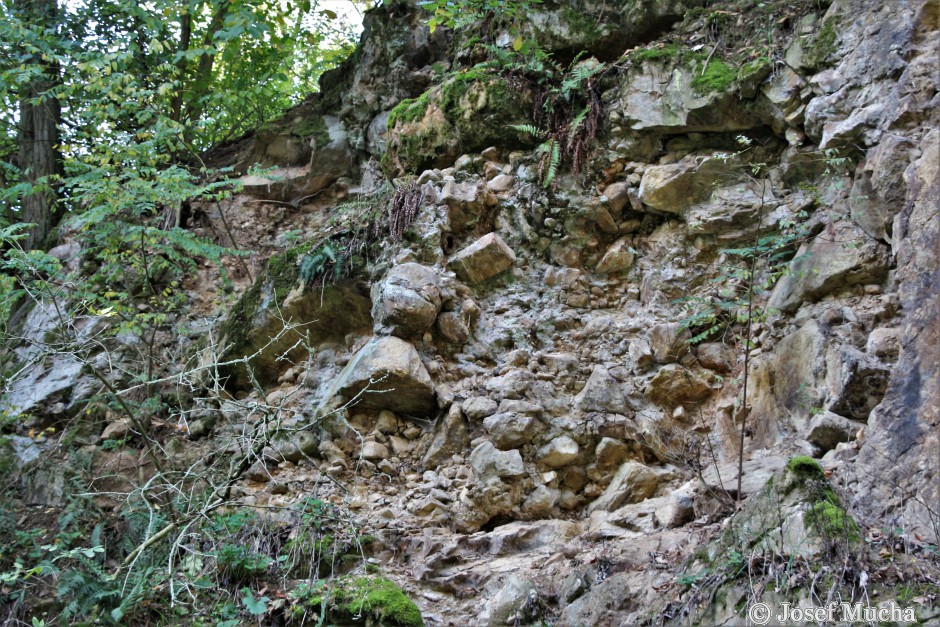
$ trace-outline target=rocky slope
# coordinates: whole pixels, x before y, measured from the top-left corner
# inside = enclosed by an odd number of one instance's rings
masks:
[[[222,334],[228,360],[254,354],[251,371],[235,364],[216,408],[182,418],[190,438],[178,454],[193,459],[213,443],[235,441],[246,423],[246,400],[277,407],[293,435],[265,452],[237,489],[246,505],[286,506],[311,493],[349,509],[378,541],[371,559],[413,595],[427,624],[518,624],[541,620],[567,625],[681,622],[741,624],[743,608],[755,600],[817,599],[818,560],[833,555],[850,565],[825,590],[917,607],[920,621],[938,620],[937,566],[928,556],[940,524],[937,313],[938,177],[937,6],[924,0],[701,4],[676,2],[540,6],[529,18],[533,35],[562,62],[557,89],[598,119],[589,155],[569,155],[548,187],[540,139],[509,125],[549,123],[531,113],[551,92],[517,62],[440,29],[430,35],[420,12],[400,4],[370,11],[359,51],[305,103],[266,130],[215,152],[213,162],[243,171],[244,194],[202,211],[191,227],[229,235],[253,256],[229,267],[241,292],[237,303],[217,311],[213,268],[191,278],[193,313],[217,318],[191,346]],[[6,402],[33,410],[83,394],[82,376],[65,365],[56,381]],[[913,572],[915,593],[903,597],[898,581]],[[800,574],[780,583],[788,558]],[[748,411],[740,411],[746,366]],[[53,503],[54,481],[38,481]],[[270,169],[260,175],[246,172],[256,162]]]

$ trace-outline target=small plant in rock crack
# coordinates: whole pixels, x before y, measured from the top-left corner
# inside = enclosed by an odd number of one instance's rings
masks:
[[[598,81],[607,68],[606,64],[591,58],[582,61],[579,54],[565,70],[553,64],[547,65],[555,70],[548,77],[539,77],[535,79],[537,85],[535,103],[534,124],[513,125],[509,127],[542,140],[537,150],[539,157],[539,173],[544,187],[548,188],[554,184],[563,159],[571,159],[572,173],[577,177],[586,163],[590,147],[597,133],[601,119],[602,107],[597,87]]]
[[[487,35],[496,28],[505,27],[511,37],[513,50],[522,54],[527,54],[534,42],[525,38],[526,16],[532,5],[540,4],[541,0],[421,0],[417,5],[433,14],[428,22],[430,32],[434,33],[440,25],[453,29],[477,28]]]

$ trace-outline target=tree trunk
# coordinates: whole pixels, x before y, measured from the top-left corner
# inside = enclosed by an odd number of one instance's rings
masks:
[[[61,109],[58,100],[48,93],[59,83],[59,69],[56,63],[36,56],[29,61],[43,67],[43,73],[31,82],[23,86],[20,93],[20,114],[18,138],[18,164],[24,181],[32,185],[32,190],[22,198],[21,221],[35,224],[28,234],[25,244],[27,250],[42,248],[45,240],[60,218],[55,189],[56,179],[62,174],[62,164],[59,149],[59,124],[61,120]],[[15,7],[28,22],[38,28],[47,29],[54,27],[57,13],[56,0],[16,0]]]

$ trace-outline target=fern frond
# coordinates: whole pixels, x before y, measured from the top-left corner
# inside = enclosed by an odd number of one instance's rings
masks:
[[[569,143],[574,141],[582,124],[590,111],[590,104],[581,109],[577,115],[571,121],[568,128],[568,139]]]
[[[543,186],[547,188],[553,183],[556,178],[561,159],[560,142],[553,140],[551,143],[551,151],[546,172],[545,179],[543,182]]]
[[[542,138],[545,136],[545,132],[537,127],[533,125],[529,124],[519,124],[515,125],[509,125],[509,128],[524,133],[531,135],[538,138]]]

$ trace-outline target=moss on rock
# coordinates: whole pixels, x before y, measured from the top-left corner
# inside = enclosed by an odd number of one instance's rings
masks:
[[[821,535],[829,539],[844,538],[850,542],[857,542],[860,538],[860,533],[858,525],[842,506],[827,499],[814,504],[804,515],[804,522],[808,527],[812,527]]]
[[[429,167],[439,167],[451,162],[460,154],[477,151],[493,145],[505,148],[528,145],[532,140],[511,129],[510,125],[530,122],[531,96],[528,90],[510,85],[508,79],[478,70],[471,70],[453,75],[415,99],[404,100],[390,112],[388,121],[389,137],[389,148],[383,158],[382,166],[390,176],[419,172]]]
[[[814,459],[808,456],[800,455],[790,459],[787,464],[788,469],[792,472],[799,478],[804,480],[809,479],[825,479],[825,474],[819,463]]]
[[[832,55],[837,51],[837,36],[834,19],[829,19],[824,22],[822,27],[804,53],[804,61],[807,67],[813,69],[821,69]]]
[[[398,625],[405,627],[422,627],[424,623],[420,611],[414,602],[406,596],[402,589],[390,580],[382,577],[361,577],[352,581],[343,592],[344,599],[342,607],[350,616],[357,616],[367,612],[383,624]]]
[[[696,67],[696,73],[691,83],[693,88],[700,94],[718,93],[726,91],[733,85],[737,78],[737,72],[722,60],[713,58],[708,63],[703,72]]]
[[[304,139],[312,138],[317,147],[321,147],[330,143],[330,135],[326,123],[321,115],[314,115],[305,118],[302,122],[291,129],[293,134]]]

